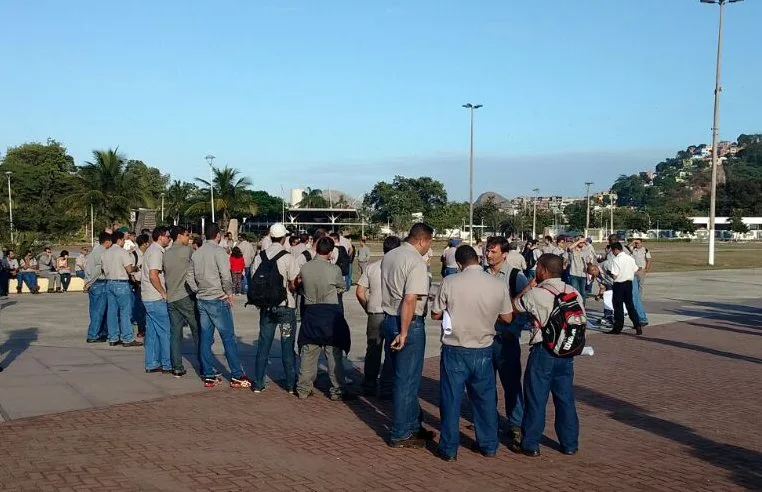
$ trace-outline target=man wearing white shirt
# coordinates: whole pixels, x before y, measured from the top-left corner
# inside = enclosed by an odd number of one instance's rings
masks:
[[[623,253],[623,248],[621,243],[617,242],[611,245],[611,253],[613,257],[610,261],[610,274],[614,278],[613,291],[614,325],[613,329],[607,333],[614,334],[620,334],[623,328],[624,322],[624,316],[623,305],[627,307],[628,314],[635,330],[638,336],[643,333],[640,319],[633,301],[633,280],[638,269],[634,259],[629,255]]]

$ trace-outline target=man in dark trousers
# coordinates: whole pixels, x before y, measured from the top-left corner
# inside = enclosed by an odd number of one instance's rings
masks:
[[[638,336],[643,333],[639,316],[634,303],[633,294],[633,283],[635,275],[638,271],[638,267],[634,259],[629,255],[623,253],[623,246],[619,241],[611,245],[612,258],[604,263],[614,280],[613,289],[614,327],[608,333],[613,334],[617,334],[621,333],[624,323],[624,316],[623,305],[627,307],[629,317]]]

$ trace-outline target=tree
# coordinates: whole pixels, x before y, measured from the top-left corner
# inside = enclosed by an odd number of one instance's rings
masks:
[[[578,231],[584,231],[586,225],[587,209],[586,201],[576,201],[567,206],[563,211],[570,229]],[[592,225],[593,214],[591,209],[591,223]]]
[[[221,214],[223,231],[227,229],[231,216],[238,215],[256,215],[257,208],[248,189],[251,185],[249,178],[240,176],[240,171],[227,167],[221,168],[214,168],[214,205],[215,211]],[[209,205],[209,197],[192,205],[188,209],[188,213],[202,213]],[[209,189],[211,185],[207,180],[197,178],[195,180]]]
[[[319,189],[314,189],[307,187],[302,193],[302,198],[299,203],[299,207],[304,208],[329,208],[329,203],[323,195],[323,191]]]
[[[629,176],[624,175],[620,175],[610,189],[617,194],[617,204],[621,206],[642,206],[646,204],[646,180],[638,174],[634,174]]]
[[[125,222],[129,221],[131,210],[145,205],[147,199],[145,183],[141,179],[140,174],[127,171],[124,155],[118,153],[117,149],[93,150],[93,160],[78,169],[75,180],[75,191],[64,198],[64,203],[76,210],[86,210],[92,206],[98,226],[106,227],[116,221]]]
[[[743,222],[742,215],[740,211],[736,210],[730,218],[731,228],[732,232],[740,234],[745,234],[749,232],[748,226]]]
[[[190,204],[198,200],[199,192],[199,188],[195,184],[176,180],[167,188],[165,199],[165,213],[167,217],[171,217],[174,225],[179,224]]]
[[[464,220],[468,221],[469,210],[469,206],[467,202],[457,203],[459,202],[450,202],[446,204],[432,209],[428,215],[424,215],[424,221],[433,227],[438,234],[444,234],[446,230],[450,229],[461,228]]]
[[[257,206],[257,216],[269,220],[281,220],[284,202],[282,198],[271,195],[265,191],[261,190],[249,191],[252,202]]]
[[[169,183],[169,175],[162,175],[159,169],[147,166],[142,160],[128,160],[125,167],[125,172],[133,174],[141,184],[144,190],[145,201],[145,206],[156,208],[160,207],[160,194],[166,190]],[[165,198],[165,211],[166,209],[166,196]]]
[[[438,207],[444,206],[447,202],[447,194],[442,183],[429,177],[409,178],[396,175],[392,183],[382,182],[377,183],[371,191],[364,197],[364,204],[372,210],[372,220],[379,222],[391,221],[396,229],[406,229],[412,222],[412,213],[423,213],[424,217],[430,216],[432,211]]]
[[[508,216],[501,208],[499,204],[494,197],[490,196],[482,203],[474,207],[474,224],[483,222],[487,229],[494,232],[498,232],[500,229],[500,225],[506,220]]]

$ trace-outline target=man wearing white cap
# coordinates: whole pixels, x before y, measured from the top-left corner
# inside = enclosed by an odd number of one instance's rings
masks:
[[[282,223],[275,223],[270,227],[269,234],[272,244],[255,257],[252,267],[252,289],[279,293],[277,299],[268,299],[260,305],[260,316],[259,335],[252,390],[257,394],[265,389],[265,374],[276,329],[279,329],[281,344],[281,358],[285,375],[285,386],[288,392],[292,392],[296,383],[294,340],[296,329],[296,312],[295,283],[300,271],[296,258],[285,249],[284,245],[288,231]],[[277,268],[282,284],[269,287],[266,279],[271,277],[265,271],[273,267]],[[263,297],[270,297],[263,291]]]

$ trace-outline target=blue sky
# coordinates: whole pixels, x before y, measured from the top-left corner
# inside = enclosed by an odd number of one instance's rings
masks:
[[[718,8],[691,0],[462,0],[183,0],[138,0],[130,2],[30,0],[0,2],[0,61],[0,148],[52,137],[65,143],[79,165],[90,157],[91,149],[118,146],[124,152],[182,180],[209,174],[203,156],[216,154],[216,164],[239,168],[260,188],[279,195],[281,187],[329,187],[357,195],[396,175],[431,175],[444,182],[452,199],[468,199],[468,112],[460,106],[466,102],[485,104],[476,114],[476,192],[495,191],[510,196],[530,193],[537,185],[543,194],[582,195],[587,179],[606,189],[618,174],[645,170],[689,144],[710,141]],[[724,45],[721,137],[733,140],[740,132],[762,132],[762,65],[760,61],[762,0],[748,0],[727,6]]]

